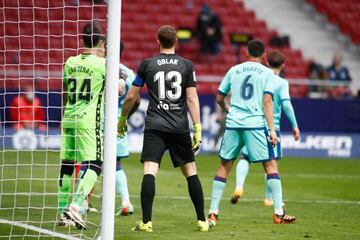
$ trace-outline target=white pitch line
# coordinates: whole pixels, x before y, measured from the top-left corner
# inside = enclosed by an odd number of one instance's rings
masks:
[[[63,234],[44,229],[30,225],[25,224],[20,222],[15,221],[11,221],[3,219],[0,219],[0,223],[5,224],[13,225],[15,226],[24,228],[33,231],[41,233],[55,237],[57,237],[70,240],[81,240],[81,239],[68,235]]]
[[[360,174],[334,174],[328,173],[330,174],[302,173],[281,173],[280,171],[280,176],[285,178],[294,178],[315,179],[360,179]],[[174,172],[170,171],[163,171],[158,174],[161,178],[162,174],[164,176],[174,176]],[[254,172],[250,171],[249,175],[252,176],[259,176],[264,177],[264,173]],[[128,169],[127,172],[138,172],[138,170]],[[182,176],[180,172],[179,174],[180,178]]]
[[[296,200],[284,199],[284,202],[303,203],[307,203],[326,204],[351,204],[360,205],[360,201],[342,200]],[[172,196],[158,195],[160,196],[155,196],[155,198],[164,199],[185,200],[190,199],[189,196]],[[264,199],[258,198],[242,198],[241,201],[244,202],[260,202],[264,201]],[[140,196],[138,195],[134,195],[133,198],[140,198]],[[204,200],[211,200],[211,198],[209,197],[205,197]],[[228,199],[223,197],[222,200],[226,200]]]

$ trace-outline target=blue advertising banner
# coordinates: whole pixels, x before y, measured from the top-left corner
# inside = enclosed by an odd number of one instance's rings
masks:
[[[285,156],[320,157],[331,157],[354,158],[360,159],[360,133],[310,132],[302,132],[301,140],[297,142],[294,141],[290,132],[283,132],[281,138],[281,143]],[[0,128],[0,148],[5,149],[30,150],[41,149],[59,150],[61,144],[60,131],[59,127],[51,127],[45,132],[28,130],[24,129],[19,131],[16,131],[10,127]],[[220,144],[219,140],[215,145],[215,137],[218,133],[220,129],[220,124],[216,121],[217,117],[215,109],[214,96],[209,95],[200,96],[203,137],[200,153],[206,153],[217,152]],[[137,111],[131,116],[128,122],[129,128],[128,138],[129,142],[129,152],[141,152],[142,146],[143,133],[148,102],[148,98],[142,98],[141,103]]]

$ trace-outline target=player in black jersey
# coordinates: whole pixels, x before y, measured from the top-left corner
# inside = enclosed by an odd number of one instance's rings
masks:
[[[182,172],[187,179],[189,193],[197,214],[198,224],[199,231],[208,231],[208,223],[204,215],[204,200],[202,187],[196,171],[194,152],[199,149],[201,141],[201,131],[199,101],[196,89],[196,82],[193,64],[188,60],[181,57],[175,54],[175,46],[177,42],[176,31],[172,26],[165,25],[160,27],[157,33],[158,41],[160,48],[160,54],[154,57],[142,61],[138,69],[136,78],[125,100],[120,118],[118,124],[118,132],[121,137],[127,130],[127,126],[126,119],[142,87],[146,84],[148,89],[150,101],[147,112],[141,160],[144,166],[144,174],[141,189],[141,204],[143,216],[142,221],[139,221],[133,230],[153,232],[151,220],[152,212],[152,208],[155,192],[155,180],[164,151],[169,150],[174,167],[181,167]],[[189,112],[194,124],[194,136],[191,142],[187,113]]]

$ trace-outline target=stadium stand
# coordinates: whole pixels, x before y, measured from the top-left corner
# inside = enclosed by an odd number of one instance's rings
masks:
[[[0,84],[5,88],[19,88],[19,83],[33,76],[37,77],[37,89],[48,90],[54,90],[61,89],[61,72],[64,61],[70,56],[79,52],[80,40],[78,34],[81,28],[77,21],[81,23],[94,20],[93,15],[104,18],[107,9],[102,5],[91,5],[91,1],[79,0],[81,7],[77,9],[72,0],[60,1],[38,1],[34,2],[37,8],[35,12],[26,0],[18,1],[8,1],[4,3],[8,8],[4,15],[6,23],[1,43],[4,47],[0,54],[6,57],[0,59],[0,64],[6,64],[7,75],[0,78],[6,82]],[[188,1],[156,0],[149,1],[135,0],[124,0],[123,4],[122,27],[122,38],[128,50],[124,54],[122,61],[135,70],[140,60],[155,54],[159,51],[154,33],[160,24],[170,24],[176,27],[195,28],[196,19],[203,1],[195,0],[191,6],[187,5]],[[230,42],[229,37],[230,33],[244,33],[249,34],[254,38],[261,39],[268,45],[271,38],[278,36],[278,32],[269,30],[265,21],[257,19],[254,11],[246,10],[242,1],[224,0],[220,1],[210,1],[211,6],[220,16],[224,30],[224,37],[221,52],[212,62],[203,62],[198,59],[198,42],[194,40],[180,46],[178,51],[181,55],[190,59],[194,62],[198,76],[223,76],[229,68],[236,63],[237,59],[234,48]],[[291,49],[288,45],[280,49],[287,57],[285,72],[287,78],[296,78],[300,79],[307,78],[308,74],[309,62],[304,60],[301,51]],[[199,88],[200,93],[215,93],[218,83],[200,83]],[[307,96],[307,86],[295,86],[291,90],[293,96]],[[245,60],[245,53],[243,48],[240,52],[240,59]],[[101,22],[101,23],[105,30],[105,22]],[[21,20],[20,25],[16,22]],[[50,9],[44,8],[50,6]]]
[[[307,0],[307,2],[315,6],[315,7],[318,12],[327,16],[329,22],[338,26],[343,34],[349,36],[354,44],[360,45],[360,25],[358,24],[360,20],[360,2],[356,0],[344,0],[340,1],[334,0]]]

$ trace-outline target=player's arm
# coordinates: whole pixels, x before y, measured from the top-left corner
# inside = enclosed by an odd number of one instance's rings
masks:
[[[290,100],[290,95],[289,86],[288,82],[284,82],[284,83],[280,89],[280,94],[282,101],[282,108],[286,116],[291,124],[293,130],[293,134],[295,141],[299,140],[300,138],[300,132],[296,119],[294,110]]]
[[[219,87],[218,89],[218,93],[216,97],[216,101],[219,106],[227,113],[228,113],[230,108],[228,103],[226,100],[226,98],[230,90],[230,82],[231,68],[226,74],[221,82]]]
[[[263,99],[264,113],[266,121],[270,131],[270,140],[274,146],[275,145],[277,144],[277,137],[274,126],[273,115],[273,105],[272,94],[266,93],[264,93]]]
[[[64,112],[67,102],[68,97],[67,94],[67,85],[65,81],[63,83],[62,99],[62,117],[64,113]]]
[[[200,145],[202,140],[202,131],[200,115],[200,107],[199,100],[196,87],[196,75],[193,64],[191,62],[187,62],[189,69],[189,73],[186,79],[186,86],[185,84],[186,91],[187,105],[193,124],[194,132],[192,140],[192,150],[194,153],[200,149]]]
[[[140,104],[141,100],[140,95],[138,95],[136,99],[134,105],[133,103],[133,107],[132,107],[128,116],[129,117],[137,110]]]
[[[200,108],[199,99],[197,93],[197,91],[195,87],[188,87],[187,89],[186,87],[187,104],[188,110],[189,112],[194,125],[200,123]]]
[[[134,105],[137,101],[140,93],[141,87],[136,86],[132,86],[129,91],[125,99],[122,110],[121,115],[122,116],[129,116]]]
[[[226,95],[223,94],[219,92],[216,97],[216,103],[227,113],[228,113],[230,108],[226,100]]]
[[[275,131],[273,113],[274,115],[273,98],[272,100],[274,89],[274,79],[275,75],[272,72],[268,74],[264,87],[263,98],[263,108],[265,119],[270,131],[270,142],[275,146],[277,143],[277,136]]]
[[[282,101],[282,107],[285,114],[291,124],[293,131],[294,138],[296,141],[300,139],[300,130],[299,130],[295,114],[293,107],[291,103],[290,99],[286,99]]]
[[[126,83],[124,79],[120,78],[119,83],[118,94],[120,97],[123,96],[126,90]]]
[[[68,78],[67,72],[68,68],[67,61],[64,66],[63,76],[62,93],[62,113],[61,111],[62,116],[64,115],[64,111],[67,103],[68,95],[68,88],[67,84]]]
[[[200,148],[200,146],[202,138],[201,128],[200,113],[200,107],[199,100],[197,92],[196,87],[187,87],[186,89],[187,103],[188,110],[190,114],[193,124],[194,129],[194,133],[192,143],[192,151],[195,152]]]
[[[125,133],[128,130],[127,125],[127,119],[133,108],[133,107],[137,100],[141,89],[141,87],[133,85],[130,89],[125,99],[122,110],[121,115],[118,122],[118,133],[120,137],[124,137]]]

